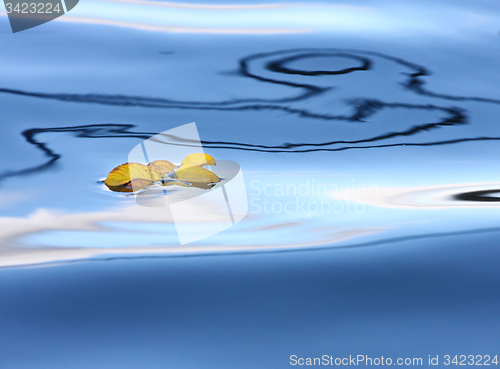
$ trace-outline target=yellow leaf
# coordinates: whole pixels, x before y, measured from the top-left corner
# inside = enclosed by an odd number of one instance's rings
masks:
[[[146,187],[154,183],[150,180],[142,178],[136,178],[122,185],[116,186],[111,186],[107,184],[106,184],[109,189],[116,192],[130,192],[137,191]]]
[[[163,160],[155,160],[157,161],[149,162],[148,166],[150,170],[152,180],[157,181],[160,179],[164,178],[165,174],[170,173],[172,173],[175,169],[176,165],[170,162],[171,161]]]
[[[142,164],[136,163],[125,163],[113,169],[108,175],[104,183],[109,187],[120,186],[125,184],[135,179],[143,179],[151,181],[151,177],[150,172],[148,167]]]
[[[215,159],[211,156],[207,154],[201,153],[194,153],[196,154],[191,154],[185,157],[181,163],[181,166],[187,165],[191,166],[193,165],[197,166],[212,165],[216,165]]]
[[[190,187],[190,185],[183,182],[173,181],[167,181],[169,182],[165,182],[161,185],[166,186],[177,186]]]
[[[175,173],[175,178],[180,181],[188,182],[193,183],[201,183],[205,184],[221,182],[218,176],[212,172],[206,169],[202,168],[198,166],[187,166],[183,168],[182,167],[178,169]]]

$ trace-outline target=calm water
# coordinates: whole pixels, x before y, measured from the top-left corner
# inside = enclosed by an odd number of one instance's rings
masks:
[[[444,367],[444,355],[500,355],[499,144],[500,86],[500,6],[495,2],[418,2],[369,1],[316,3],[173,3],[88,0],[54,22],[13,35],[4,12],[0,20],[1,57],[0,110],[2,114],[0,198],[0,368],[290,368],[290,356],[307,357],[362,355],[397,358],[438,357]],[[106,190],[101,181],[112,168],[127,161],[128,152],[144,138],[195,121],[206,152],[217,158],[239,162],[245,179],[249,210],[246,218],[225,232],[181,247],[173,222],[162,219],[154,209],[137,206],[132,197]],[[202,227],[210,227],[214,221],[208,217]]]

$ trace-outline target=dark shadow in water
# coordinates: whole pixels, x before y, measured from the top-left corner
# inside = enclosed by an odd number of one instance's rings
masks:
[[[214,141],[202,141],[204,147],[275,153],[302,153],[318,151],[337,151],[405,146],[429,146],[451,144],[473,141],[484,141],[499,140],[500,137],[482,137],[457,139],[420,143],[399,143],[357,146],[352,145],[373,143],[397,137],[405,137],[445,126],[463,125],[467,123],[466,111],[457,107],[445,107],[429,104],[391,103],[373,99],[361,98],[348,102],[355,111],[350,115],[335,115],[315,113],[306,109],[298,109],[284,104],[305,100],[323,93],[332,88],[265,77],[251,71],[250,64],[263,59],[270,59],[264,67],[268,71],[283,75],[301,75],[313,78],[322,75],[335,75],[370,71],[374,62],[369,57],[376,57],[391,61],[412,70],[403,84],[410,91],[436,98],[442,98],[460,101],[467,100],[496,103],[500,101],[486,98],[443,95],[428,91],[423,88],[424,82],[419,78],[431,74],[426,68],[399,58],[375,52],[346,49],[292,49],[255,54],[242,58],[239,62],[238,75],[262,82],[282,85],[304,91],[296,96],[278,99],[236,99],[218,102],[177,101],[169,99],[119,95],[91,94],[49,94],[2,88],[0,92],[18,95],[71,102],[96,103],[110,105],[168,108],[237,111],[254,110],[280,110],[303,117],[325,120],[337,120],[359,122],[384,109],[393,108],[413,109],[444,112],[447,116],[436,122],[428,122],[399,131],[394,131],[356,140],[339,140],[316,143],[286,143],[279,145],[263,145],[238,142]],[[152,132],[131,132],[132,124],[97,124],[83,126],[30,129],[22,133],[28,142],[43,151],[48,160],[43,164],[15,171],[8,171],[0,174],[0,181],[9,177],[31,174],[46,170],[57,163],[61,155],[50,149],[46,143],[37,140],[35,136],[45,132],[72,132],[76,137],[95,138],[110,138],[131,137],[146,139],[158,133]],[[294,61],[317,57],[341,57],[359,62],[357,66],[334,71],[307,71],[289,68],[287,64]],[[333,145],[342,145],[339,147],[327,147]]]
[[[278,73],[303,75],[307,76],[330,75],[336,75],[345,74],[359,70],[370,70],[372,62],[369,59],[351,55],[342,53],[332,54],[315,52],[317,53],[305,53],[281,59],[267,64],[267,69]],[[359,61],[361,64],[357,67],[352,67],[334,71],[305,71],[296,69],[292,69],[285,66],[288,63],[299,60],[311,58],[324,57],[330,57],[333,56],[338,56],[348,58]]]
[[[434,123],[422,126],[417,126],[401,132],[393,132],[373,137],[368,139],[348,141],[334,141],[322,143],[286,144],[275,146],[258,145],[234,142],[216,141],[201,141],[205,148],[212,148],[275,153],[302,153],[320,151],[327,151],[332,152],[359,149],[410,146],[433,146],[472,141],[485,141],[500,140],[500,137],[485,137],[469,138],[421,143],[402,143],[360,146],[345,146],[330,148],[324,146],[336,144],[352,144],[373,142],[397,136],[408,136],[423,130],[427,130],[436,126]],[[36,140],[38,134],[49,132],[72,132],[76,137],[89,138],[139,138],[145,140],[157,134],[146,132],[130,132],[129,129],[135,125],[125,124],[97,124],[95,125],[34,129],[23,131],[22,134],[28,142],[42,151],[48,159],[45,163],[19,170],[6,171],[0,174],[0,181],[10,177],[34,174],[47,170],[56,165],[56,163],[62,156],[48,147],[46,143]],[[311,146],[311,148],[290,150],[295,147]],[[437,125],[446,125],[446,123],[441,123]]]
[[[150,138],[153,134],[149,133],[133,132],[135,133],[128,132],[128,129],[133,127],[133,125],[121,124],[98,124],[91,125],[68,127],[59,127],[51,128],[31,129],[23,131],[22,134],[26,141],[41,150],[48,159],[45,163],[15,171],[7,171],[0,174],[0,181],[10,177],[34,174],[47,170],[56,165],[56,162],[63,156],[55,152],[43,142],[37,140],[36,136],[42,133],[51,132],[71,132],[77,137],[96,138],[131,137],[146,139]]]
[[[200,257],[212,257],[259,254],[268,253],[272,254],[323,251],[327,250],[342,249],[360,248],[385,245],[401,242],[415,241],[425,239],[483,234],[500,232],[500,227],[493,227],[491,228],[484,228],[452,232],[443,232],[394,237],[354,244],[339,246],[320,246],[297,248],[276,249],[262,250],[240,251],[213,252],[185,254],[174,254],[160,255],[156,254],[148,255],[143,254],[139,255],[126,255],[77,259],[73,260],[48,262],[18,266],[6,266],[0,267],[0,269],[14,269],[28,267],[39,266],[62,265],[85,262],[95,262],[125,260],[152,259],[187,258]],[[112,249],[108,250],[112,253]]]
[[[500,189],[495,190],[488,190],[476,191],[458,194],[452,197],[456,200],[466,201],[479,202],[500,202],[500,197],[490,196],[487,195],[498,194],[500,193]]]
[[[239,62],[238,75],[263,82],[286,86],[296,89],[303,89],[302,93],[292,97],[276,99],[234,99],[216,102],[202,101],[182,101],[162,98],[122,95],[96,94],[95,93],[83,94],[33,92],[6,88],[0,88],[0,92],[17,95],[79,103],[95,103],[107,105],[130,106],[137,106],[151,108],[165,108],[211,110],[236,111],[248,111],[277,110],[307,118],[326,120],[359,121],[375,113],[380,109],[389,106],[379,101],[378,108],[368,109],[361,103],[365,100],[361,97],[358,102],[351,102],[355,112],[350,115],[336,115],[317,113],[310,110],[292,107],[284,104],[305,100],[324,93],[334,87],[323,87],[312,84],[299,83],[273,78],[265,77],[250,70],[250,64],[266,58],[276,58],[266,64],[266,70],[284,75],[291,74],[311,76],[345,74],[360,71],[370,71],[373,61],[367,57],[378,57],[398,64],[411,70],[406,81],[401,84],[412,92],[436,98],[460,101],[468,100],[485,102],[500,103],[500,100],[477,97],[465,97],[439,94],[423,89],[424,82],[419,77],[431,75],[429,71],[423,67],[405,60],[380,53],[360,50],[327,48],[319,49],[302,48],[254,54],[243,58]],[[286,64],[292,61],[315,57],[340,57],[352,59],[358,61],[360,65],[338,71],[306,71],[287,68]],[[296,54],[282,58],[277,57],[286,54]]]
[[[215,141],[202,141],[203,147],[208,148],[228,149],[272,153],[302,153],[323,151],[332,152],[343,151],[347,150],[413,146],[434,146],[476,141],[499,141],[500,137],[484,137],[468,138],[420,143],[400,143],[362,146],[344,146],[333,148],[321,147],[327,145],[372,142],[392,137],[404,135],[405,136],[413,134],[425,128],[415,127],[407,131],[396,133],[390,133],[368,139],[352,141],[334,141],[325,143],[311,144],[286,144],[278,146],[271,146],[257,145],[233,142]],[[27,130],[22,133],[28,142],[43,151],[48,160],[42,164],[18,170],[14,170],[6,171],[0,174],[0,182],[11,177],[35,174],[47,170],[56,165],[56,163],[62,156],[51,149],[45,143],[37,141],[34,137],[38,134],[46,132],[74,132],[76,137],[95,138],[133,138],[148,139],[158,133],[136,132],[130,132],[127,130],[135,126],[127,124],[99,124],[97,125],[36,129]],[[301,146],[314,146],[306,149],[292,150],[288,149]]]
[[[403,59],[372,51],[366,51],[348,50],[352,52],[358,52],[362,54],[376,56],[396,63],[407,67],[414,70],[414,73],[410,73],[406,82],[402,83],[403,86],[415,93],[435,98],[457,101],[473,101],[500,104],[500,99],[495,99],[471,96],[458,96],[433,92],[424,88],[425,82],[421,79],[419,77],[432,75],[432,73],[424,67],[407,61]]]

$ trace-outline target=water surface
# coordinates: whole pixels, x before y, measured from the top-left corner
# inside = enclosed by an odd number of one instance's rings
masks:
[[[291,355],[302,357],[365,355],[376,357],[414,357],[498,354],[499,308],[498,236],[500,108],[498,63],[500,11],[496,2],[422,2],[413,5],[390,1],[343,3],[172,3],[145,1],[85,1],[56,21],[13,35],[5,17],[0,18],[3,70],[0,88],[2,117],[0,195],[1,367],[6,368],[289,368]],[[195,121],[206,152],[218,159],[238,161],[245,177],[250,214],[234,227],[209,238],[182,247],[170,219],[149,208],[138,207],[132,197],[108,191],[100,181],[114,167],[125,162],[129,151],[144,138]]]

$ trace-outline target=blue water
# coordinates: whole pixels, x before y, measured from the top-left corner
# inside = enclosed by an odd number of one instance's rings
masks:
[[[6,16],[0,18],[1,59],[0,106],[2,117],[0,189],[0,368],[291,368],[290,355],[307,358],[361,356],[422,359],[425,367],[431,354],[444,367],[444,355],[499,355],[500,259],[498,244],[500,106],[499,85],[500,8],[496,2],[426,1],[413,4],[388,1],[235,4],[98,1],[83,1],[68,14],[41,26],[12,35]],[[127,161],[129,151],[147,137],[195,121],[205,150],[216,159],[237,161],[245,179],[249,213],[239,224],[211,237],[181,247],[173,222],[158,218],[154,210],[138,206],[132,196],[111,192],[101,182],[111,169]],[[216,222],[208,217],[200,228]]]

